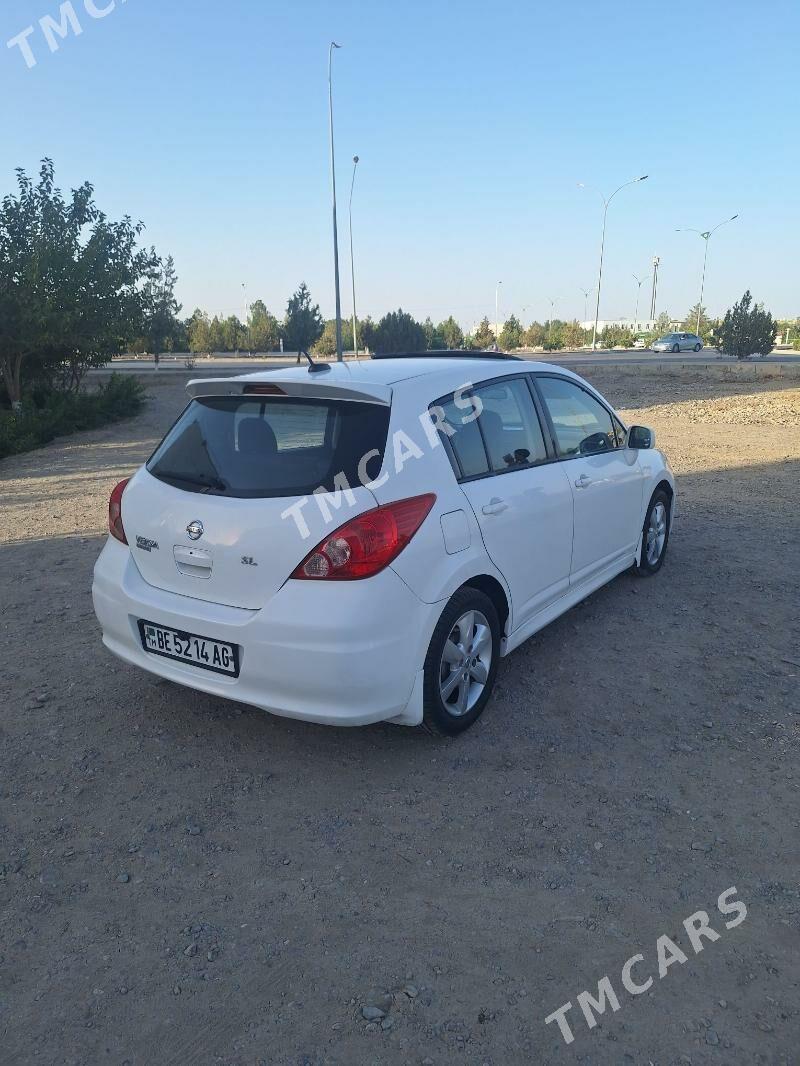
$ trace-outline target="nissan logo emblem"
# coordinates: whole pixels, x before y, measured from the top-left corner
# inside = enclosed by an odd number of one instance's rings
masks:
[[[190,539],[194,541],[198,540],[203,535],[204,531],[203,523],[199,520],[194,520],[186,526],[186,531]]]

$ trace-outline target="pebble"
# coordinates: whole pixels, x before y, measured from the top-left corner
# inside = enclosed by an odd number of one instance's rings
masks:
[[[197,943],[192,943],[186,948],[184,950],[183,954],[188,957],[193,957],[197,955],[198,951],[198,947]]]
[[[130,875],[127,873],[122,873],[115,879],[120,883],[126,884],[130,882]]]
[[[369,1005],[362,1007],[361,1012],[363,1018],[368,1022],[377,1021],[384,1018],[386,1012],[376,1006]]]
[[[412,999],[416,998],[419,994],[419,990],[416,985],[410,983],[406,983],[401,990],[405,995]]]
[[[691,850],[698,851],[706,853],[711,852],[712,848],[711,844],[700,842],[693,842],[691,846]]]
[[[202,827],[199,825],[194,823],[190,823],[187,827],[187,833],[194,836],[196,835],[200,835],[202,831]]]
[[[713,1028],[708,1028],[706,1035],[706,1043],[710,1045],[715,1046],[719,1044],[719,1036]]]

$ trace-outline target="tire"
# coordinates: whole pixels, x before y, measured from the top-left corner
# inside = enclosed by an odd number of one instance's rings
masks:
[[[694,350],[697,354],[701,351],[702,345],[698,343],[694,346]]]
[[[680,351],[680,345],[678,344],[673,344],[672,348],[672,352],[675,353],[679,353]]]
[[[433,633],[424,666],[423,727],[432,735],[455,736],[470,728],[479,718],[490,699],[498,668],[501,636],[499,619],[493,602],[480,591],[466,587],[456,592],[446,606]],[[470,624],[465,619],[472,615],[471,643],[466,647],[460,629],[456,632],[459,623]],[[461,670],[467,667],[467,678],[466,682]],[[471,658],[466,655],[467,649],[472,653]]]
[[[669,542],[671,510],[671,499],[666,491],[659,489],[654,493],[647,510],[642,531],[642,544],[639,558],[634,566],[635,572],[640,576],[646,577],[656,574],[662,567]],[[657,551],[655,556],[651,546],[651,529],[660,530],[663,524],[663,532],[653,534]],[[661,519],[657,518],[660,513]]]

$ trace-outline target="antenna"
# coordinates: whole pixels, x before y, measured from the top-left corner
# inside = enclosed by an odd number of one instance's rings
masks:
[[[305,350],[301,349],[300,352],[307,360],[309,365],[308,372],[311,373],[328,372],[331,368],[329,364],[315,363],[309,353]]]

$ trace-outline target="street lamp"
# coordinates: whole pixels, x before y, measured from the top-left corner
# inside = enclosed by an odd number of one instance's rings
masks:
[[[696,334],[700,334],[700,323],[704,290],[708,252],[708,246],[710,238],[719,228],[733,221],[739,217],[738,213],[730,218],[723,221],[710,230],[704,231],[688,228],[676,229],[676,232],[693,232],[698,234],[705,240],[705,247],[700,295],[698,307],[696,326]]]
[[[334,138],[332,74],[332,64],[333,50],[342,47],[335,42],[331,42],[329,50],[329,68],[328,72],[329,90],[329,125],[330,147],[333,225],[334,274],[335,282],[336,351],[337,361],[341,362],[343,358],[342,347],[342,331],[340,289],[336,190]]]
[[[625,183],[616,189],[607,199],[600,193],[604,206],[598,278],[596,298],[596,309],[593,333],[592,350],[595,351],[598,326],[604,252],[604,247],[608,207],[615,196],[624,188],[647,179],[648,175],[643,175]],[[585,183],[579,183],[579,187],[586,188]]]
[[[633,274],[633,277],[637,284],[637,288],[636,305],[633,326],[634,332],[636,332],[638,328],[638,310],[641,291],[641,286],[653,276],[651,274],[640,279],[637,275]]]
[[[244,324],[247,329],[248,345],[248,355],[251,355],[251,334],[249,320],[249,311],[247,297],[246,282],[242,283],[244,307]]]
[[[557,297],[555,298],[547,298],[551,306],[551,314],[550,319],[548,325],[548,341],[551,337],[552,333],[553,318],[555,313],[555,307],[557,303],[561,298]]]
[[[579,291],[581,291],[584,295],[584,321],[588,321],[588,298],[592,290],[579,287]]]
[[[352,209],[354,186],[357,166],[359,162],[359,156],[353,156],[353,168],[351,184],[349,207],[349,225],[350,247],[353,312],[352,317],[353,346],[356,357],[358,354],[357,323],[354,264],[353,241]]]
[[[495,342],[497,347],[499,347],[499,336],[500,332],[499,315],[499,295],[500,287],[503,282],[498,280],[496,287],[496,300],[495,329]]]

